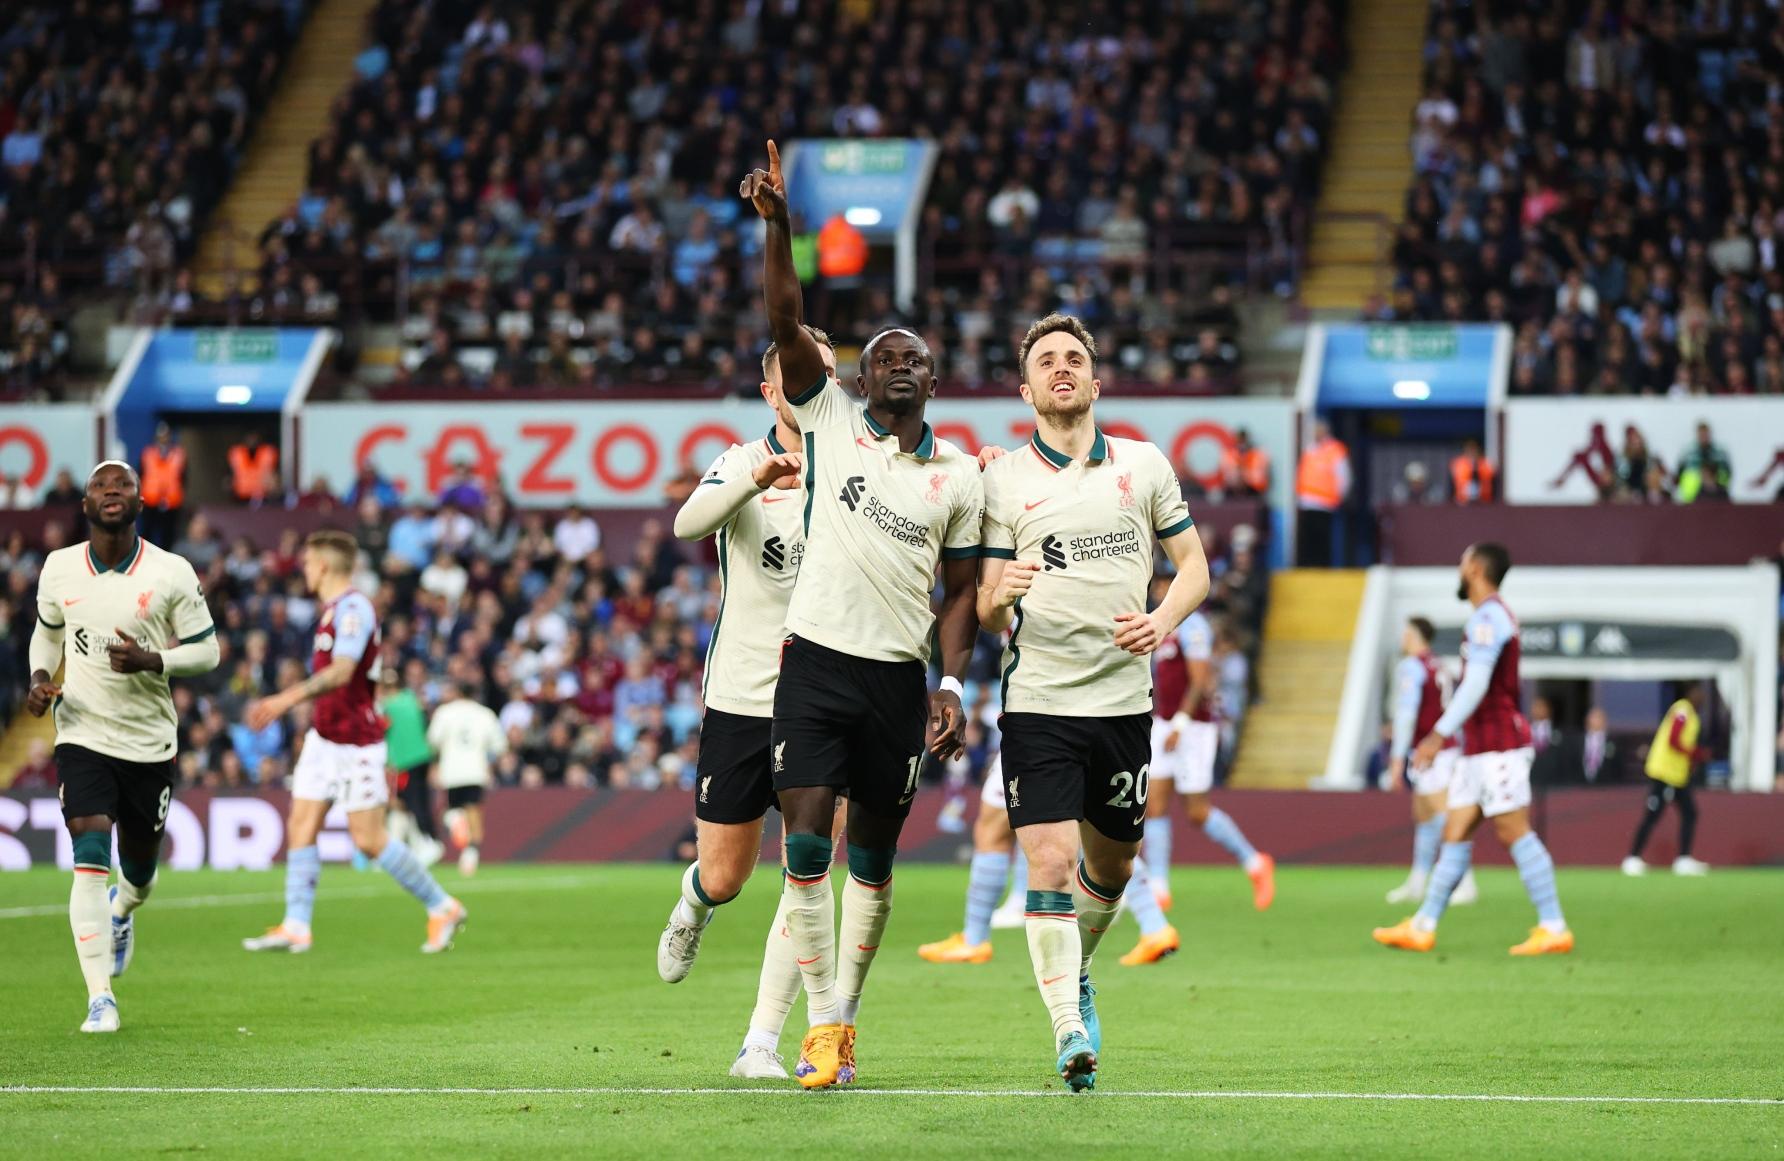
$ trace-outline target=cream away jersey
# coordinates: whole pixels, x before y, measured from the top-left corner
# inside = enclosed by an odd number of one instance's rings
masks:
[[[162,762],[175,757],[177,722],[167,677],[158,672],[113,673],[106,650],[121,630],[149,650],[199,641],[216,633],[199,581],[189,561],[138,538],[135,552],[113,570],[98,565],[87,542],[52,552],[45,561],[38,587],[38,617],[46,627],[64,629],[65,676],[53,712],[58,744],[73,744],[130,762]]]
[[[703,698],[706,706],[742,716],[771,717],[788,608],[805,552],[804,489],[768,488],[747,501],[716,533],[722,587],[720,607],[706,657]],[[772,429],[765,439],[731,447],[716,460],[700,482],[699,489],[747,483],[753,489],[752,473],[765,459],[787,451]]]
[[[804,508],[807,550],[786,620],[788,632],[851,656],[881,660],[927,660],[934,617],[930,606],[939,560],[978,557],[984,496],[977,461],[924,427],[922,439],[913,453],[901,452],[896,436],[881,426],[834,379],[826,378],[790,400],[802,428],[806,463]]]
[[[1037,433],[1028,446],[991,463],[985,470],[984,556],[1038,562],[1042,567],[1027,595],[1018,602],[1003,661],[1003,711],[1093,717],[1152,712],[1150,658],[1121,651],[1114,643],[1116,613],[1144,612],[1153,571],[1154,539],[1168,539],[1193,527],[1174,472],[1164,455],[1151,443],[1108,437],[1099,430],[1086,461],[1073,461],[1044,444]]]
[[[428,726],[427,740],[435,750],[440,785],[446,788],[485,786],[491,781],[491,761],[508,750],[507,739],[496,714],[487,707],[471,699],[460,697],[441,705],[434,712]]]

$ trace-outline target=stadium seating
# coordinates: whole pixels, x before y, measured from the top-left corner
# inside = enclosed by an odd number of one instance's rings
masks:
[[[1413,115],[1414,178],[1393,252],[1396,280],[1392,301],[1371,306],[1372,317],[1405,320],[1494,320],[1518,329],[1511,384],[1513,394],[1747,394],[1784,392],[1784,280],[1778,238],[1784,231],[1784,131],[1774,93],[1784,59],[1778,10],[1771,5],[1680,6],[1617,2],[1581,6],[1513,5],[1486,7],[1446,0],[1430,5],[1426,93]]]
[[[1338,58],[1338,4],[1278,1],[1193,12],[1155,0],[1126,4],[1121,37],[1080,38],[1067,4],[1050,26],[1031,22],[1026,6],[917,3],[820,6],[809,23],[794,23],[776,4],[730,14],[711,0],[642,6],[580,4],[514,9],[384,0],[373,17],[373,40],[328,132],[312,145],[306,193],[261,235],[259,300],[267,317],[315,321],[367,317],[400,322],[402,349],[393,395],[546,385],[560,392],[619,384],[694,383],[720,390],[750,379],[764,332],[753,292],[755,235],[734,192],[737,178],[760,160],[762,137],[923,135],[941,149],[925,213],[925,288],[915,319],[946,354],[949,374],[968,388],[1007,378],[1022,325],[1057,305],[1078,311],[1097,325],[1120,378],[1208,392],[1231,389],[1237,356],[1231,287],[1289,288],[1302,215],[1315,193]],[[862,330],[899,316],[872,282],[853,305],[819,302],[817,318],[854,317]],[[193,301],[188,317],[211,317],[229,305]]]
[[[220,198],[243,148],[255,115],[269,98],[282,61],[308,7],[308,0],[247,0],[226,5],[213,0],[14,0],[0,23],[0,398],[54,395],[69,350],[68,321],[75,305],[99,291],[120,293],[149,318],[175,294],[175,269],[190,256],[204,218]]]

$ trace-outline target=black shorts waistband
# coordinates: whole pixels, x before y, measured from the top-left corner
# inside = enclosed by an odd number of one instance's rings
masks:
[[[922,674],[927,670],[924,663],[914,659],[900,661],[866,658],[836,650],[796,635],[788,635],[784,644],[788,651],[797,650],[815,658],[840,664],[877,669],[890,673],[897,673],[913,670]]]

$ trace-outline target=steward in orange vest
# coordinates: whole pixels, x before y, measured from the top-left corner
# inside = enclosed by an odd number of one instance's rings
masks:
[[[1453,501],[1458,504],[1493,503],[1496,471],[1491,462],[1483,458],[1481,446],[1475,440],[1466,440],[1462,453],[1453,458],[1450,464]]]
[[[264,501],[268,495],[277,490],[278,452],[272,445],[262,443],[258,432],[249,432],[243,443],[231,447],[228,452],[232,493],[239,502],[256,503]]]

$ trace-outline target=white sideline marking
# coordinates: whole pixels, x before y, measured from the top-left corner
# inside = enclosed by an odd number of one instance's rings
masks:
[[[156,898],[143,905],[151,912],[197,909],[221,906],[275,903],[284,903],[284,891]],[[566,875],[548,878],[460,882],[454,883],[452,893],[473,896],[483,894],[504,893],[588,884],[595,876],[586,874]],[[68,904],[63,902],[54,904],[0,908],[0,920],[68,916]],[[317,897],[324,902],[340,899],[382,897],[391,893],[389,884],[320,889]]]
[[[801,1096],[804,1090],[789,1087],[763,1088],[505,1087],[197,1086],[13,1086],[0,1086],[0,1095],[265,1095],[514,1096]],[[1734,1105],[1784,1107],[1784,1098],[1561,1095],[1246,1091],[1239,1090],[1167,1091],[1099,1091],[1090,1099],[1135,1098],[1139,1099],[1440,1102],[1666,1105]],[[955,1089],[859,1089],[843,1090],[856,1096],[1065,1098],[1071,1095],[1062,1091]]]

